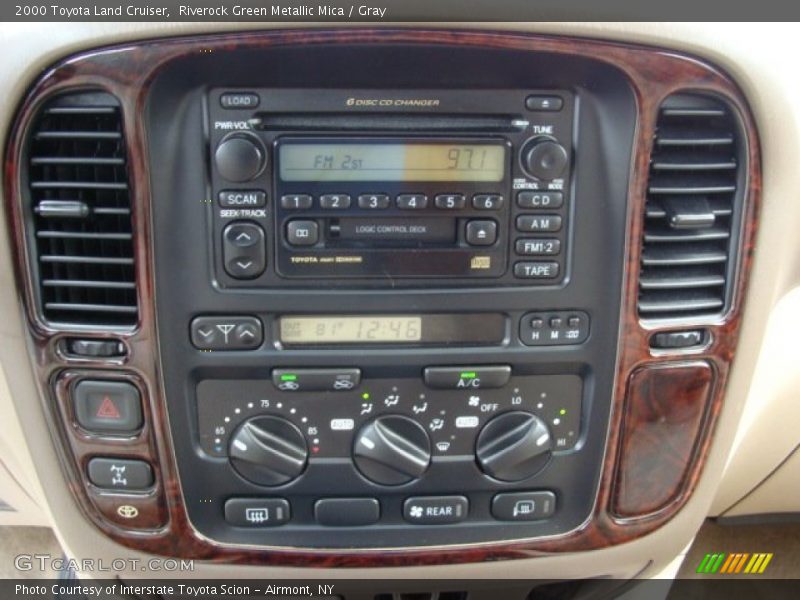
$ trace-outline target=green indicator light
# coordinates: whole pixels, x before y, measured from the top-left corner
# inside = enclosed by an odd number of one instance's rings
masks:
[[[559,413],[561,414],[559,415],[564,415],[566,414],[566,410],[564,409],[560,409]]]
[[[370,394],[366,392],[365,391],[362,395],[362,399],[367,400],[369,400],[370,396]]]
[[[284,381],[293,381],[297,380],[297,375],[293,374],[285,374],[281,375],[281,380]]]
[[[473,379],[477,377],[477,376],[476,372],[463,372],[460,374],[460,378],[465,379]]]

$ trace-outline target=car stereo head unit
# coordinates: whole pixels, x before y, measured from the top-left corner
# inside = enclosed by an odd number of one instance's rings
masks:
[[[214,236],[217,282],[223,287],[308,286],[325,279],[324,285],[414,286],[434,278],[443,285],[555,285],[564,280],[567,268],[573,120],[573,96],[565,90],[405,90],[401,91],[256,89],[250,90],[213,89],[208,102],[212,190],[214,198]]]

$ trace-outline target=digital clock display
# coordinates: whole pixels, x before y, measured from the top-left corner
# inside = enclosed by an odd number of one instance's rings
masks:
[[[280,177],[284,181],[325,182],[389,181],[410,182],[498,182],[504,179],[506,159],[506,147],[502,144],[389,143],[285,143],[279,146]]]
[[[422,340],[422,316],[388,316],[289,316],[280,318],[280,339],[285,344],[325,344],[348,343],[414,343]]]

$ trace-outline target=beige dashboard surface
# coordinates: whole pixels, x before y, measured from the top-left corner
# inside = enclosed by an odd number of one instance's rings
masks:
[[[437,23],[428,26],[514,30],[618,40],[671,48],[704,57],[725,69],[737,80],[750,103],[760,131],[764,169],[764,193],[758,243],[740,344],[719,425],[708,462],[695,493],[682,512],[661,529],[632,543],[587,553],[479,565],[414,568],[414,577],[578,577],[633,574],[649,563],[648,573],[657,573],[682,551],[707,515],[721,513],[735,505],[777,468],[800,442],[800,433],[788,424],[800,422],[798,341],[800,334],[800,170],[796,167],[800,150],[800,81],[795,60],[800,54],[800,26],[792,24],[527,23]],[[5,466],[39,512],[38,518],[53,525],[64,547],[73,556],[139,557],[135,553],[114,544],[85,523],[66,486],[35,388],[25,341],[22,312],[14,285],[6,227],[0,228],[0,448]],[[28,86],[47,66],[65,55],[89,48],[132,40],[218,31],[264,28],[265,24],[207,23],[108,23],[4,24],[0,24],[0,90],[0,139],[5,140],[16,109]],[[197,564],[194,576],[252,576],[257,568],[259,576],[309,576],[308,571],[264,567],[238,567]],[[407,575],[397,569],[374,569],[368,572],[313,573],[318,576],[394,577]],[[800,510],[797,478],[781,478],[794,484],[795,510]],[[748,511],[760,512],[759,503],[750,501]],[[766,496],[776,493],[772,484]]]

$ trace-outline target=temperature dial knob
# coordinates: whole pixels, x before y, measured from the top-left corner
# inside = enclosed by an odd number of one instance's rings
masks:
[[[476,447],[477,460],[483,471],[490,476],[503,481],[518,481],[531,477],[543,468],[549,460],[551,454],[552,442],[548,428],[542,420],[529,412],[515,411],[499,415],[488,422],[478,436]]]
[[[308,453],[304,436],[296,426],[283,418],[270,416],[261,416],[251,418],[240,425],[232,434],[229,447],[229,457],[234,468],[245,478],[255,483],[267,486],[277,486],[291,481],[303,472],[307,461]]]
[[[410,418],[399,415],[384,415],[366,424],[360,429],[355,439],[353,453],[355,465],[364,476],[377,483],[387,485],[400,485],[418,478],[427,470],[431,456],[431,443],[426,431],[422,426]]]
[[[214,155],[215,164],[220,175],[227,180],[234,182],[245,182],[253,179],[260,174],[266,163],[267,152],[259,139],[252,135],[244,133],[234,133],[224,138],[218,145]]]
[[[531,140],[524,148],[522,152],[522,166],[526,173],[541,180],[551,180],[560,177],[564,172],[569,161],[566,149],[556,141],[545,138]]]

